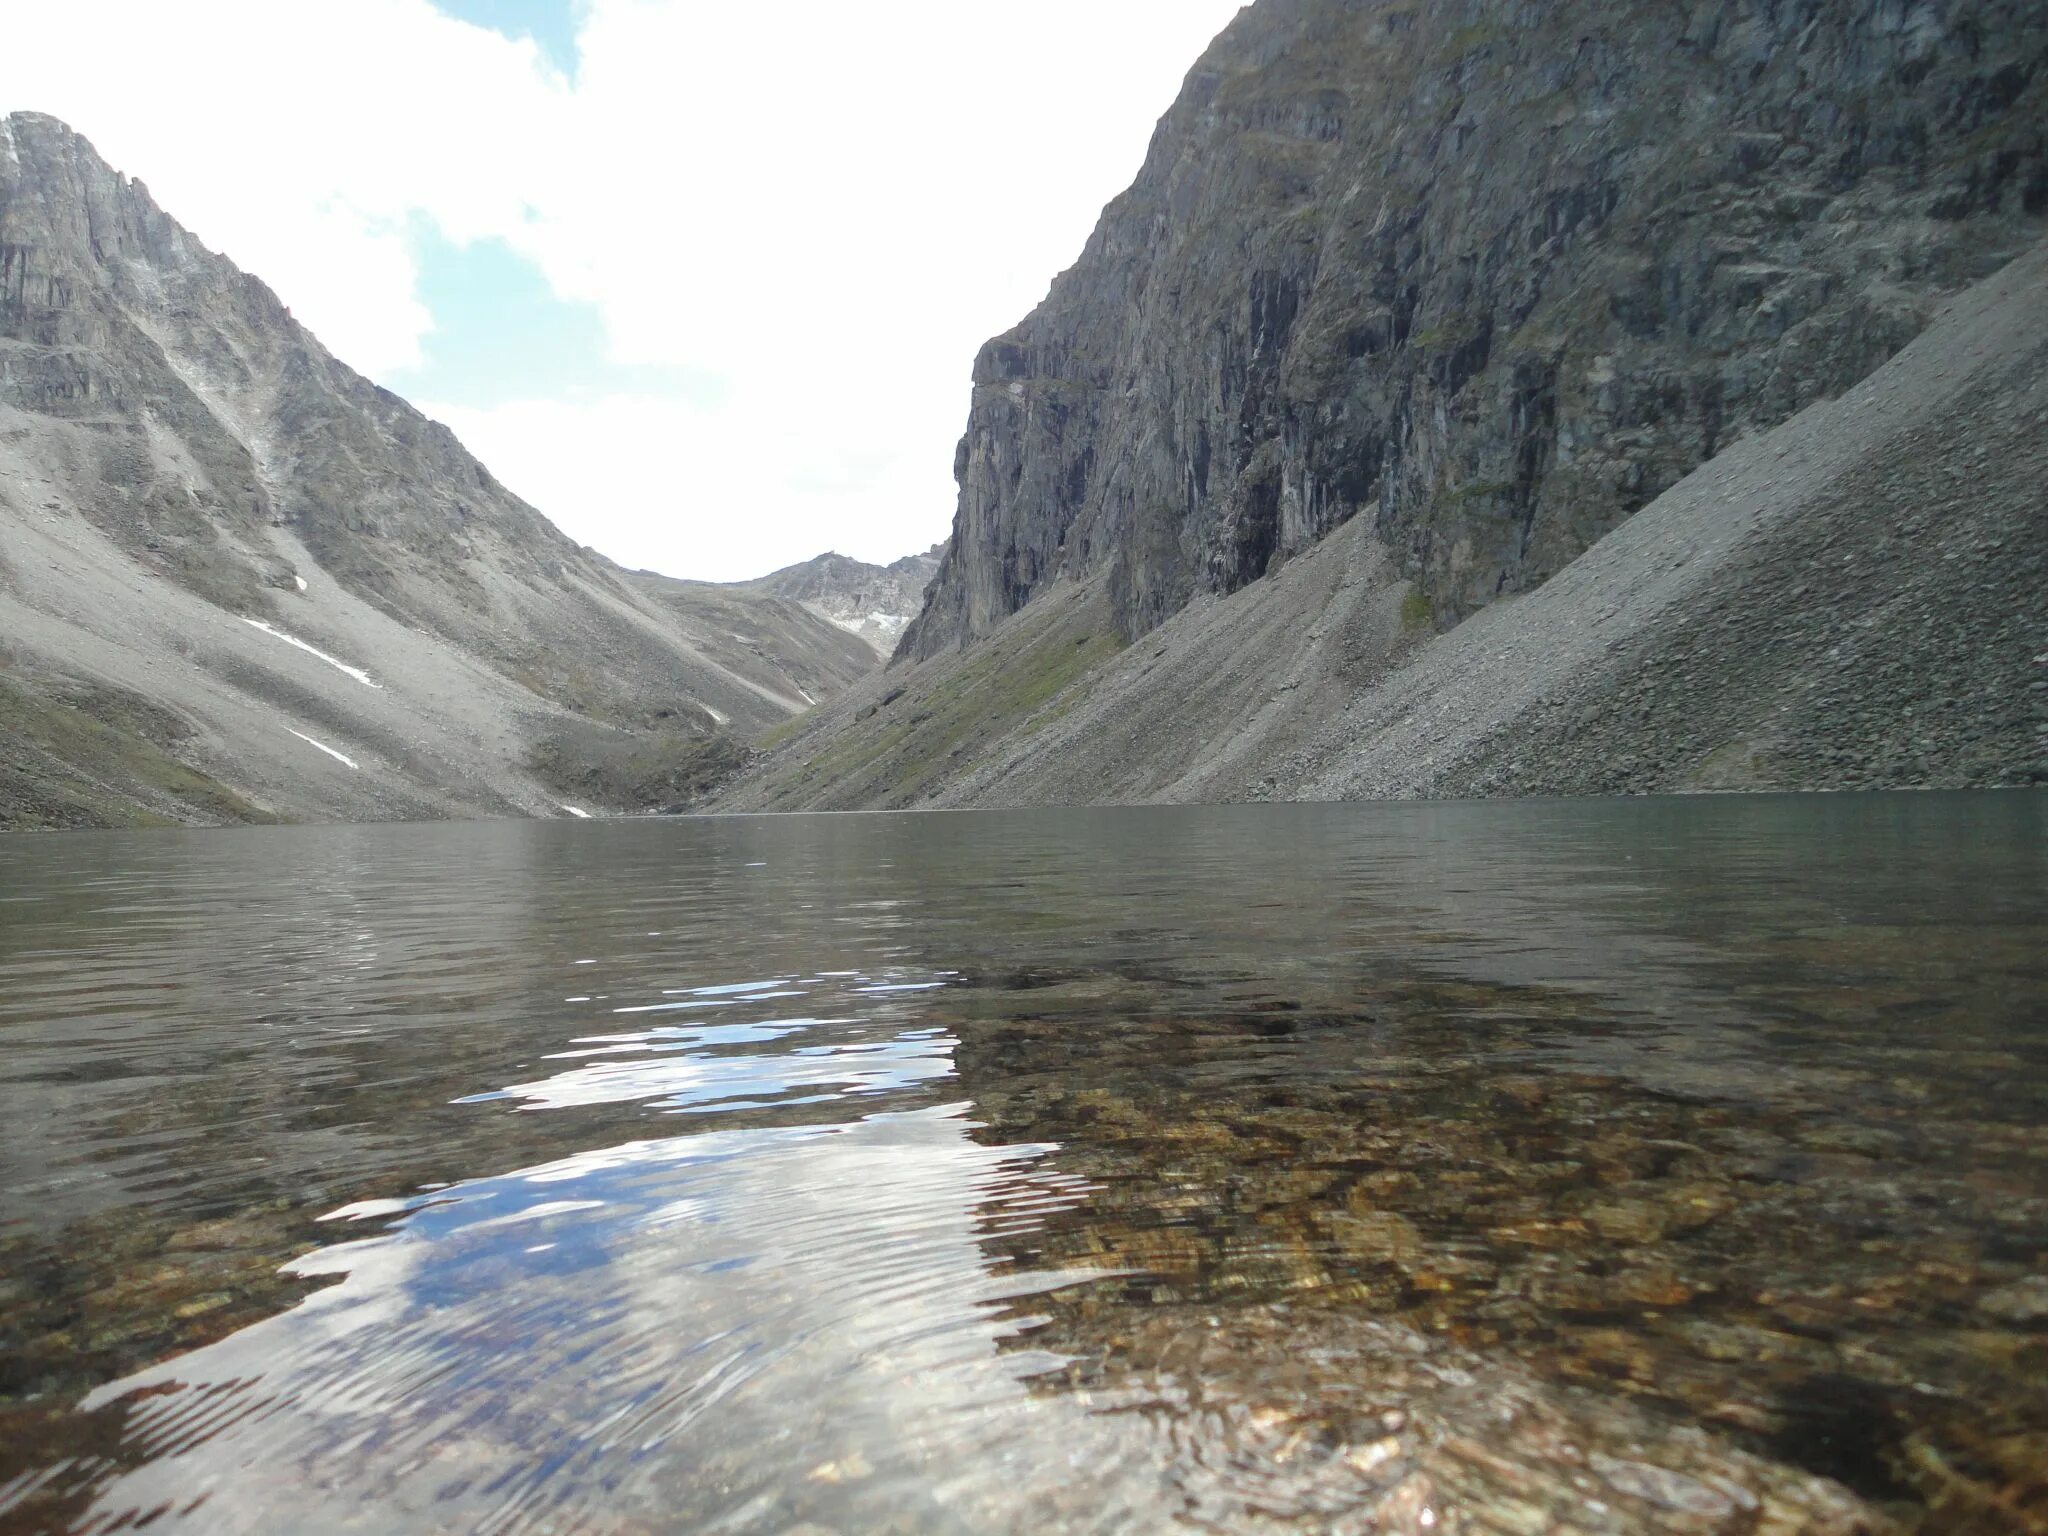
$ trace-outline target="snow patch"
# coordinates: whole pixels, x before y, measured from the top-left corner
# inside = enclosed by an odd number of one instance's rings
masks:
[[[355,771],[359,768],[357,762],[339,751],[295,729],[287,727],[288,732]]]
[[[707,704],[700,703],[700,707],[720,726],[728,725],[730,721],[728,716],[716,708]]]
[[[575,806],[564,803],[558,807],[570,816],[579,819],[591,819],[590,813]]]
[[[264,621],[252,618],[243,618],[244,623],[312,655],[368,687],[382,691],[382,685],[375,682],[365,670],[354,667],[279,629]]]
[[[293,578],[298,592],[303,593],[308,590],[308,584],[304,577],[295,575]]]
[[[835,626],[847,632],[865,637],[872,630],[892,635],[907,627],[910,617],[879,610],[852,616],[838,616],[814,608],[819,615]]]

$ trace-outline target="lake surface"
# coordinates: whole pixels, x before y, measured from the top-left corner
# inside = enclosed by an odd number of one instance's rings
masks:
[[[2048,795],[2017,793],[295,828],[0,838],[0,1530],[201,1532],[1822,1531],[2048,1530]]]

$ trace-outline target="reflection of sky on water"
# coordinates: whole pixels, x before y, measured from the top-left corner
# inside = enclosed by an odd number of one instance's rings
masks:
[[[960,1105],[820,1127],[733,1131],[616,1146],[422,1196],[389,1232],[309,1255],[300,1272],[343,1277],[287,1313],[96,1394],[99,1403],[134,1394],[129,1436],[153,1459],[103,1488],[98,1513],[174,1507],[154,1529],[271,1530],[285,1506],[297,1531],[590,1529],[657,1516],[663,1528],[773,1529],[871,1499],[920,1515],[919,1529],[969,1528],[946,1503],[949,1470],[964,1458],[1020,1455],[1027,1445],[1078,1447],[1087,1433],[1079,1409],[1026,1391],[1022,1378],[1054,1363],[1026,1349],[1002,1349],[1004,1304],[1058,1282],[1046,1276],[991,1276],[976,1237],[991,1223],[1022,1225],[1075,1202],[1084,1186],[1041,1165],[1046,1147],[980,1147]],[[986,1478],[985,1460],[973,1494],[975,1521],[1004,1516],[986,1502],[1024,1495],[1021,1485]],[[771,1451],[799,1447],[807,1466],[790,1467]]]
[[[654,1030],[631,1036],[584,1037],[582,1049],[559,1054],[555,1059],[604,1055],[628,1058],[583,1066],[458,1101],[468,1103],[515,1099],[532,1108],[635,1102],[678,1111],[821,1102],[851,1095],[885,1092],[941,1078],[950,1072],[951,1039],[932,1029],[879,1038],[828,1038],[833,1031],[859,1030],[860,1020],[802,1019],[718,1028]],[[770,1058],[713,1052],[801,1037],[821,1037],[816,1043],[791,1045],[787,1053]]]
[[[905,1019],[885,1005],[891,996],[926,992],[946,985],[932,980],[873,979],[855,971],[830,977],[723,984],[661,991],[688,1000],[668,1003],[628,1003],[608,1008],[609,1015],[673,1017],[686,1011],[743,1009],[749,1012],[783,1000],[821,998],[848,1016],[732,1017],[721,1012],[702,1021],[655,1023],[644,1029],[577,1036],[568,1050],[548,1053],[544,1061],[587,1063],[456,1100],[464,1105],[508,1101],[532,1110],[635,1102],[661,1111],[684,1112],[811,1104],[914,1087],[950,1075],[954,1041],[937,1027],[904,1028]]]

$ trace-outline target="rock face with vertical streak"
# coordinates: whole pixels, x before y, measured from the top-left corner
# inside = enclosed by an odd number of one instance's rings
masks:
[[[64,124],[36,113],[0,117],[0,826],[290,816],[343,818],[556,812],[563,800],[612,809],[668,804],[701,779],[713,738],[770,726],[832,694],[875,664],[865,644],[784,598],[632,575],[572,541],[498,482],[447,430],[334,359],[263,283],[207,249]],[[708,760],[728,763],[737,750],[723,742]]]
[[[2048,12],[2026,0],[1618,0],[1572,5],[1531,0],[1257,0],[1207,50],[1159,126],[1142,169],[1036,312],[982,349],[956,471],[961,491],[950,548],[898,661],[965,646],[1062,578],[1106,577],[1114,626],[1127,640],[1152,628],[1200,594],[1243,588],[1353,518],[1366,517],[1437,628],[1543,580],[1727,444],[1842,391],[1917,335],[1943,295],[1994,270],[2026,245],[2048,211]]]

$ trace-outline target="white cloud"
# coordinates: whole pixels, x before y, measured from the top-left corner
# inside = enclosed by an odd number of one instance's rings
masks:
[[[807,396],[777,410],[701,410],[682,400],[619,394],[588,402],[522,401],[482,410],[434,401],[421,408],[449,425],[487,464],[516,466],[515,489],[544,509],[575,507],[575,517],[558,519],[566,531],[628,565],[711,579],[751,576],[833,547],[881,559],[922,547],[945,533],[945,516],[906,523],[904,507],[951,507],[950,451],[937,463],[904,448],[866,456],[823,433],[808,437],[803,415],[815,402]]]
[[[885,559],[941,536],[951,515],[950,456],[967,411],[967,370],[978,342],[1018,320],[1079,250],[1101,204],[1130,180],[1153,122],[1208,38],[1235,12],[1233,0],[906,0],[737,6],[700,0],[589,0],[579,6],[581,66],[572,86],[534,48],[445,17],[421,0],[71,0],[13,15],[0,65],[0,106],[60,114],[205,240],[267,280],[341,358],[377,377],[414,363],[432,319],[418,301],[406,225],[425,216],[457,242],[499,235],[538,264],[559,296],[598,305],[615,359],[722,375],[731,392],[715,409],[625,394],[576,404],[538,399],[485,411],[426,401],[509,483],[581,539],[631,563],[716,578],[750,574],[827,546]]]

